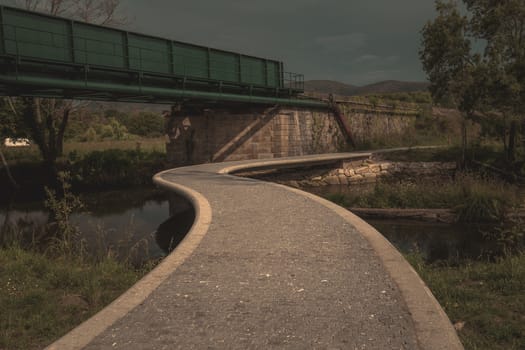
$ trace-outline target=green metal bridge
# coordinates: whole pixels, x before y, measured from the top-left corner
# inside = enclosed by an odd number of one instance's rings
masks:
[[[304,87],[303,75],[284,72],[282,62],[165,39],[71,20],[3,6],[0,11],[0,94],[7,96],[34,96],[79,99],[176,104],[187,101],[226,102],[237,102],[259,104],[273,104],[319,108],[327,108],[327,102],[300,97]]]

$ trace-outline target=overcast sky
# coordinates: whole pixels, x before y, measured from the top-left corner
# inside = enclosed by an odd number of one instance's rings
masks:
[[[424,24],[435,16],[434,0],[195,0],[189,1],[167,0],[122,0],[123,9],[131,20],[129,26],[136,31],[217,48],[284,61],[285,70],[304,74],[306,80],[319,79],[336,80],[350,84],[361,85],[389,79],[409,81],[426,81],[418,56],[420,41],[420,31]]]
[[[129,19],[127,29],[161,37],[283,61],[285,65],[285,70],[304,74],[306,80],[319,79],[336,80],[350,84],[363,85],[384,80],[426,81],[418,56],[420,41],[420,31],[424,24],[435,16],[434,0],[187,0],[121,0],[122,11]],[[0,0],[0,3],[9,3],[17,0]]]

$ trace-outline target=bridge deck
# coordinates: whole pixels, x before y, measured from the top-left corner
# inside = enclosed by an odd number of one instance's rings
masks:
[[[109,307],[56,343],[50,348],[125,349],[223,348],[234,349],[259,348],[432,349],[462,349],[458,339],[448,319],[423,283],[398,252],[371,227],[347,211],[315,196],[274,184],[222,174],[237,169],[325,162],[364,155],[345,154],[339,155],[309,156],[275,160],[209,164],[175,169],[156,175],[156,183],[189,196],[197,210],[197,220],[187,237],[161,265]]]
[[[302,75],[284,71],[283,62],[151,36],[10,7],[0,5],[0,95],[15,96],[27,96],[173,104],[190,100],[223,101],[263,104],[305,104],[325,108],[325,104],[297,98],[297,94],[304,92],[304,79]]]

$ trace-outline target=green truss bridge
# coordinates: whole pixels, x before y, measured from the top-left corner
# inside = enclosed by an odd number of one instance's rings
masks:
[[[8,96],[34,96],[79,99],[176,104],[187,101],[234,102],[261,104],[276,104],[303,107],[326,108],[327,102],[300,97],[304,87],[303,75],[284,72],[282,62],[221,50],[80,22],[58,17],[2,6],[0,12],[0,94]]]

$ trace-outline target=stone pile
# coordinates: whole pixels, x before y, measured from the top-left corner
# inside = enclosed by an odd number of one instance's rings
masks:
[[[422,176],[429,177],[435,176],[442,177],[448,177],[452,175],[456,168],[456,164],[451,162],[393,162],[387,161],[375,162],[368,159],[364,161],[355,162],[343,162],[338,168],[332,169],[322,174],[318,174],[312,177],[303,176],[301,180],[290,181],[286,184],[296,187],[308,186],[343,185],[350,185],[376,182],[379,178],[387,176],[401,176],[418,177]]]

